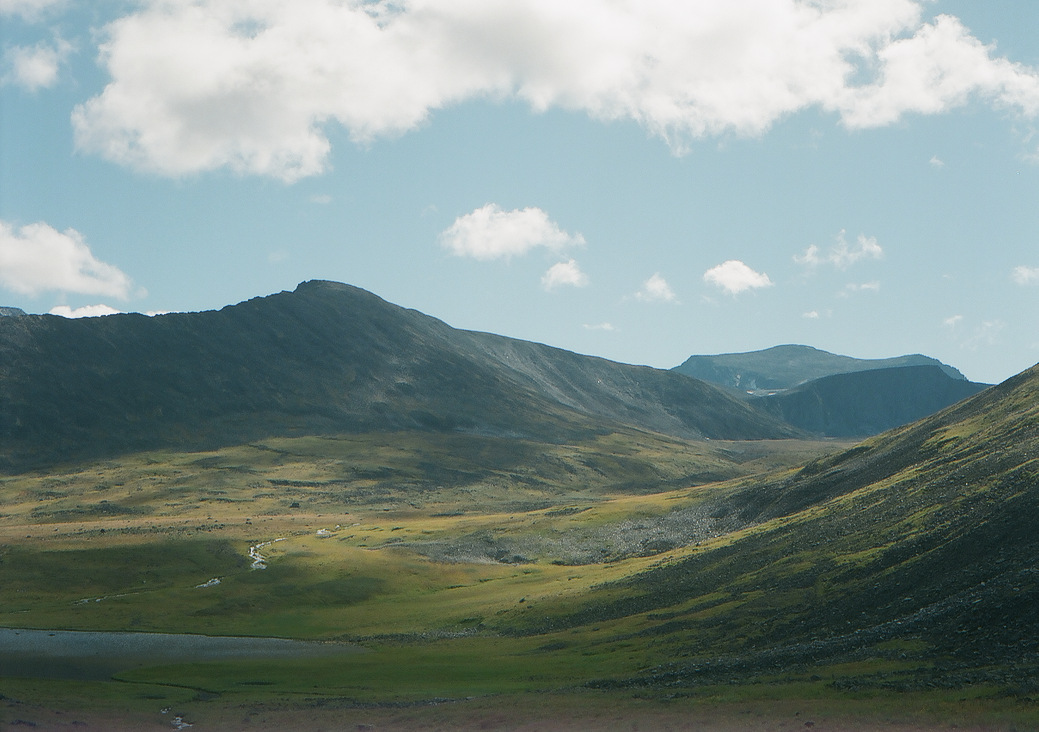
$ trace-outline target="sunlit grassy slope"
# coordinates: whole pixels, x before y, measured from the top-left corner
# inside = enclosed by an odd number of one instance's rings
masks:
[[[632,429],[554,445],[499,438],[410,432],[268,440],[206,453],[141,453],[115,461],[2,479],[0,529],[0,626],[148,630],[351,640],[373,651],[344,660],[214,663],[123,671],[123,704],[144,704],[143,697],[181,699],[183,686],[196,690],[214,711],[232,704],[409,704],[423,700],[552,691],[619,702],[634,695],[685,696],[741,705],[795,699],[838,704],[895,692],[926,704],[975,703],[1022,724],[1039,722],[1031,701],[1039,671],[1039,535],[1033,530],[1039,502],[1039,370],[1034,369],[936,416],[854,447],[786,441],[765,443],[686,442]],[[58,698],[78,686],[11,681],[3,693]],[[280,539],[261,548],[268,568],[250,569],[249,547]]]

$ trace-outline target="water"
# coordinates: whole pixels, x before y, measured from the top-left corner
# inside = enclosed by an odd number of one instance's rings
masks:
[[[184,634],[35,630],[0,628],[0,677],[9,676],[41,678],[104,679],[119,671],[146,666],[228,660],[253,659],[289,659],[356,654],[366,649],[352,644],[299,641],[289,639],[212,636]]]

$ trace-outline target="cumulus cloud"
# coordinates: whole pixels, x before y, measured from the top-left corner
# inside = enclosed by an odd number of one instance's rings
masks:
[[[812,310],[813,311],[808,311],[802,314],[802,318],[809,319],[819,319],[820,315],[818,311]]]
[[[532,207],[505,211],[495,204],[486,205],[458,218],[440,236],[440,243],[456,256],[466,256],[481,260],[505,259],[524,254],[537,247],[559,250],[567,247],[584,245],[585,241],[581,233],[571,234],[564,231],[540,208]]]
[[[962,322],[965,317],[961,314],[957,314],[944,319],[943,324],[950,328],[954,328]]]
[[[740,260],[729,260],[704,272],[703,278],[705,282],[712,284],[734,295],[750,289],[754,289],[772,286],[773,284],[767,274],[756,272]]]
[[[588,277],[579,267],[575,260],[571,258],[567,261],[556,263],[544,274],[541,281],[544,288],[550,290],[560,286],[567,286],[582,287],[588,284]]]
[[[45,291],[52,291],[111,296],[125,300],[129,295],[131,284],[130,279],[116,267],[96,259],[80,233],[73,229],[60,232],[43,222],[26,225],[18,229],[6,222],[0,220],[0,285],[14,292],[30,295],[35,295]]]
[[[97,304],[79,307],[74,309],[69,306],[65,305],[56,306],[49,311],[50,314],[70,318],[96,317],[117,314],[122,312],[105,304]]]
[[[933,157],[929,160],[929,164],[933,167],[939,169],[943,168],[945,165],[944,161],[936,156],[931,156]]]
[[[57,82],[60,69],[72,49],[71,44],[59,38],[53,44],[41,43],[34,46],[18,46],[7,50],[4,55],[5,71],[2,80],[4,84],[16,84],[30,91],[53,86]]]
[[[1039,284],[1039,267],[1031,267],[1022,265],[1014,268],[1011,276],[1013,281],[1017,284],[1025,286],[1035,284]]]
[[[259,0],[144,0],[141,7],[105,26],[99,60],[111,78],[102,92],[75,109],[73,119],[78,146],[120,163],[170,176],[221,168],[294,180],[326,169],[330,145],[326,127],[340,124],[357,143],[404,133],[426,122],[433,111],[474,98],[517,99],[538,111],[560,107],[603,120],[632,119],[680,153],[705,136],[762,134],[779,119],[809,108],[835,114],[851,129],[888,125],[908,114],[938,114],[977,98],[1028,117],[1039,117],[1039,72],[995,55],[951,15],[924,20],[924,0],[847,0],[826,3],[808,0],[646,0],[640,3],[605,0],[487,2],[483,0],[296,0],[293,4]]]
[[[933,22],[920,25],[911,37],[893,39],[876,50],[875,61],[879,66],[878,79],[873,83],[862,87],[846,89],[837,105],[845,124],[854,128],[882,126],[896,122],[907,113],[936,114],[964,105],[974,96],[986,97],[1000,107],[1015,108],[1032,117],[1039,113],[1039,75],[1035,70],[1002,58],[993,58],[991,49],[972,36],[959,19],[949,15],[940,15]]]
[[[676,302],[677,298],[674,292],[665,278],[658,273],[655,273],[645,281],[639,291],[635,294],[635,298],[642,301],[651,302]]]
[[[583,328],[587,330],[596,330],[600,331],[611,332],[615,330],[615,328],[611,323],[607,322],[603,322],[598,324],[583,324]]]
[[[860,233],[854,246],[847,243],[845,230],[840,230],[836,242],[827,252],[822,252],[817,245],[811,245],[800,255],[795,255],[794,259],[799,263],[814,267],[823,264],[829,264],[843,270],[863,259],[879,259],[883,257],[883,250],[877,242],[876,237],[867,237]]]

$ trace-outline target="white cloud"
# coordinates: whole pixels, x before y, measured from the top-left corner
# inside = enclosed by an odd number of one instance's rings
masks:
[[[41,43],[34,46],[18,46],[7,50],[4,55],[5,72],[2,79],[3,84],[16,84],[30,91],[51,87],[57,82],[60,69],[72,49],[72,45],[58,37],[52,45]]]
[[[481,260],[490,260],[521,255],[537,247],[559,250],[567,247],[585,245],[585,240],[581,234],[570,234],[560,229],[543,210],[535,207],[505,211],[495,204],[486,205],[456,219],[451,226],[440,235],[440,243],[457,256],[466,256]]]
[[[1014,268],[1011,276],[1013,281],[1018,284],[1023,286],[1039,284],[1039,267],[1031,267],[1022,265]]]
[[[818,311],[812,310],[814,311],[809,311],[802,314],[802,318],[809,319],[819,319],[820,315]]]
[[[115,266],[102,262],[94,257],[81,234],[72,228],[61,233],[43,222],[23,226],[17,230],[9,223],[0,221],[0,285],[14,292],[33,295],[46,291],[56,291],[109,296],[125,299],[129,296],[131,280]]]
[[[728,134],[760,135],[781,118],[811,108],[838,115],[848,128],[890,125],[908,114],[938,114],[977,98],[1031,117],[1039,116],[1039,72],[994,55],[951,15],[923,21],[924,0],[740,0],[646,0],[642,2],[522,0],[491,2],[484,0],[297,0],[291,4],[269,0],[143,0],[143,7],[105,26],[100,61],[112,79],[102,92],[74,110],[77,146],[117,162],[171,176],[221,168],[294,180],[326,169],[330,145],[325,126],[339,124],[359,143],[404,133],[424,123],[433,111],[474,98],[519,99],[537,110],[563,108],[603,120],[632,119],[680,153],[698,138]]]
[[[933,157],[929,160],[929,164],[933,167],[939,169],[943,168],[945,165],[944,161],[936,156],[931,156]]]
[[[850,283],[845,286],[845,292],[853,293],[856,292],[862,292],[866,291],[873,292],[879,291],[880,287],[880,283],[876,280],[871,282],[861,283]]]
[[[974,96],[986,98],[1001,107],[1016,108],[1030,117],[1039,113],[1039,74],[1033,69],[991,55],[991,49],[972,36],[958,19],[949,15],[939,15],[933,22],[919,25],[911,37],[890,40],[875,51],[874,59],[879,68],[877,80],[868,86],[846,89],[837,106],[845,124],[852,128],[873,127],[896,122],[907,113],[936,114],[964,105]]]
[[[587,330],[596,330],[600,331],[611,332],[615,330],[615,328],[611,323],[607,322],[603,322],[598,324],[583,324],[583,328]]]
[[[96,317],[117,314],[122,312],[104,304],[97,304],[79,307],[74,309],[66,305],[56,306],[49,311],[50,314],[70,318]]]
[[[588,285],[588,277],[579,267],[575,260],[571,258],[567,261],[556,263],[544,274],[541,281],[544,288],[550,290],[560,286],[567,286],[582,287]]]
[[[867,237],[861,233],[858,237],[855,245],[847,244],[845,230],[841,230],[837,236],[836,243],[824,254],[817,245],[811,245],[800,255],[795,255],[795,261],[813,267],[822,264],[830,264],[842,270],[865,258],[878,259],[883,258],[883,250],[877,242],[876,237]]]
[[[676,295],[665,278],[658,273],[655,273],[644,282],[641,289],[635,294],[635,298],[642,301],[651,302],[677,302]]]
[[[955,328],[959,323],[963,321],[964,315],[958,314],[946,318],[943,322],[944,325],[950,328]]]
[[[704,281],[719,287],[731,294],[736,295],[746,290],[766,287],[774,285],[767,274],[756,272],[740,260],[729,260],[709,270],[703,275]]]

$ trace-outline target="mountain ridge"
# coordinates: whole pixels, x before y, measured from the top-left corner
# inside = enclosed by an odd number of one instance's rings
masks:
[[[928,416],[952,404],[975,394],[989,386],[951,377],[941,367],[929,365],[910,365],[835,374],[808,381],[792,388],[752,398],[752,404],[806,431],[840,438],[863,437],[878,434]]]
[[[613,422],[687,438],[761,439],[795,436],[799,431],[742,403],[713,386],[669,371],[625,365],[500,336],[457,330],[436,318],[391,304],[367,291],[340,283],[317,280],[302,283],[295,290],[252,299],[214,311],[147,316],[132,314],[73,320],[44,314],[0,319],[0,455],[8,468],[157,447],[203,448],[267,437],[385,429],[464,430],[502,434],[524,433],[553,442],[602,430]]]
[[[927,356],[916,354],[880,359],[861,359],[832,353],[809,346],[787,344],[756,351],[710,355],[693,355],[671,370],[713,383],[742,391],[788,389],[812,380],[835,374],[903,366],[930,365],[939,367],[953,379],[966,380],[963,374],[953,367]]]

